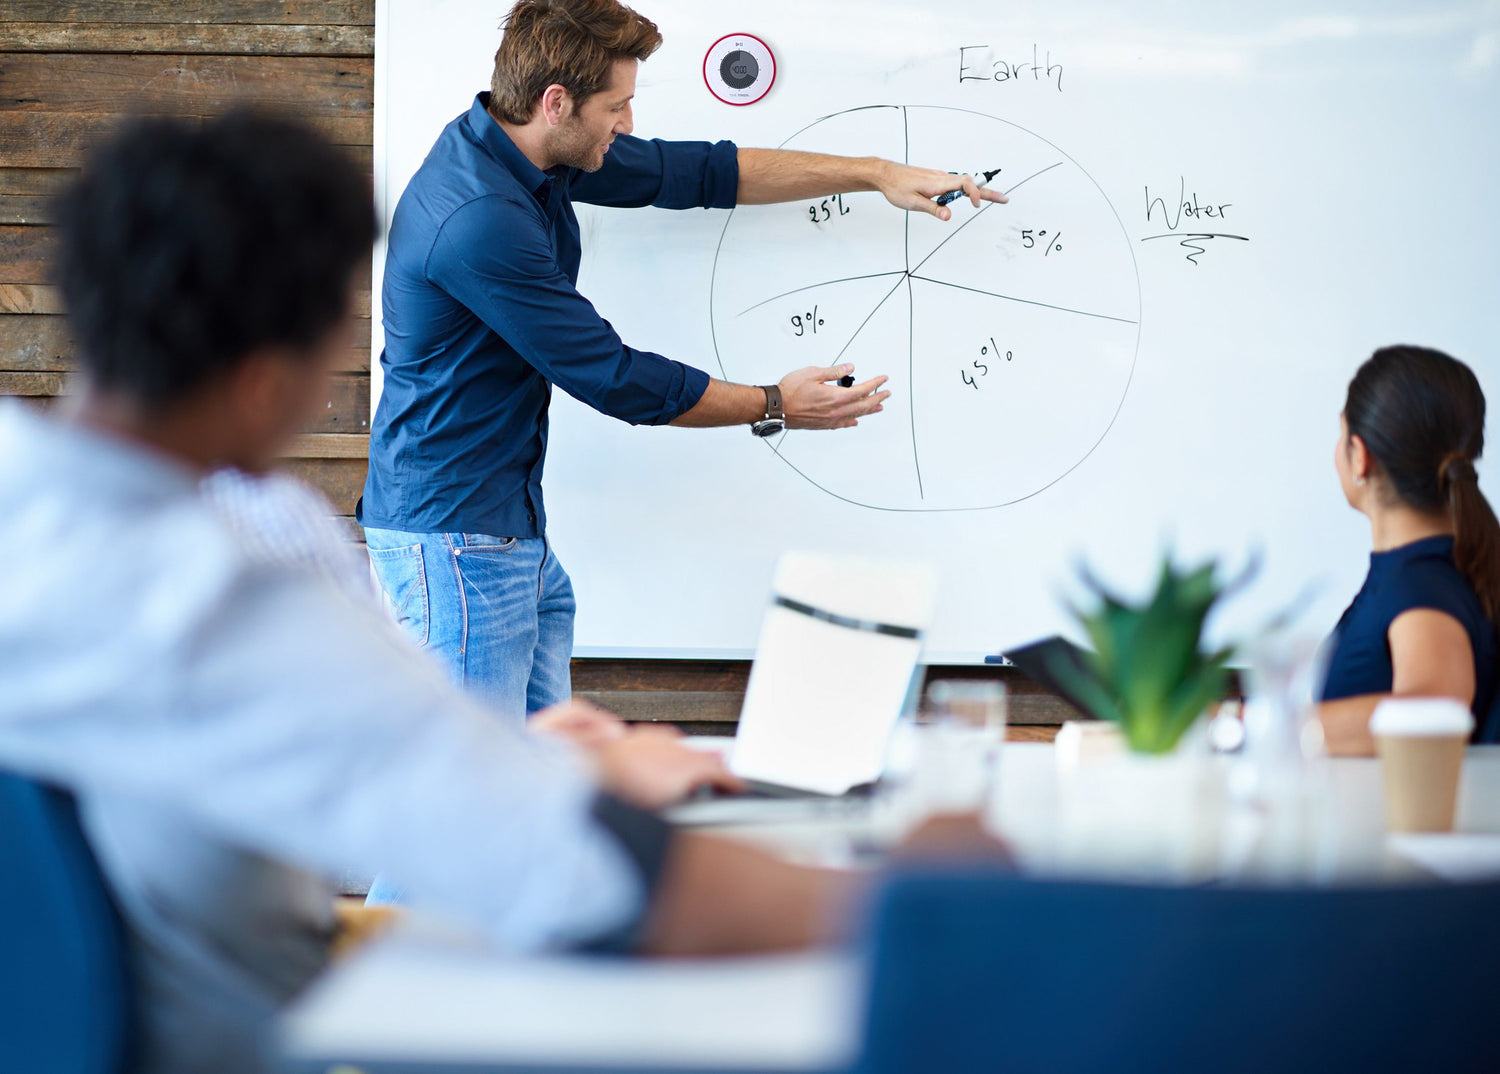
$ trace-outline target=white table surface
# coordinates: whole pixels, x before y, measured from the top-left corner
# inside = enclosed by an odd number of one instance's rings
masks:
[[[857,1048],[862,975],[853,957],[825,952],[744,959],[652,961],[563,957],[515,958],[484,951],[473,942],[411,927],[337,967],[292,1007],[282,1021],[280,1044],[289,1071],[323,1071],[346,1062],[368,1070],[397,1070],[426,1061],[497,1071],[604,1072],[645,1071],[824,1071],[848,1065]],[[1383,828],[1378,764],[1372,760],[1329,761],[1326,780],[1337,809],[1339,851],[1352,861],[1382,857],[1386,876],[1436,875],[1459,880],[1500,874],[1500,747],[1476,747],[1467,755],[1454,835],[1386,837]],[[723,832],[779,849],[794,857],[833,863],[854,859],[875,825],[868,810],[780,802],[704,803],[699,814],[715,814]],[[1059,789],[1050,745],[1009,743],[1004,750],[996,815],[1023,859],[1045,867]]]
[[[1471,747],[1466,754],[1453,835],[1387,836],[1378,761],[1366,758],[1322,759],[1313,778],[1323,782],[1325,880],[1398,879],[1429,873],[1458,879],[1500,874],[1500,746]],[[886,806],[857,801],[723,799],[692,803],[673,811],[674,819],[743,839],[803,862],[837,867],[871,862],[870,849],[890,844],[910,818],[892,815]],[[1097,875],[1067,839],[1063,803],[1066,783],[1057,772],[1051,744],[1006,743],[989,818],[1030,872],[1043,875]],[[1234,764],[1230,758],[1213,758],[1210,763]],[[1090,769],[1082,769],[1077,778],[1089,780]]]
[[[616,1071],[624,1070],[775,1072],[838,1070],[850,1064],[856,1040],[860,971],[852,957],[825,952],[784,956],[703,960],[639,960],[561,957],[509,958],[459,943],[407,932],[377,944],[318,984],[282,1021],[283,1054],[299,1061],[295,1069],[324,1070],[342,1062],[445,1063],[499,1071]]]

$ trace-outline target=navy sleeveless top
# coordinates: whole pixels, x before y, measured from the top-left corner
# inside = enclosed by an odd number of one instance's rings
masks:
[[[1476,683],[1473,711],[1476,718],[1476,742],[1500,741],[1500,711],[1495,710],[1497,660],[1495,627],[1487,617],[1475,591],[1453,562],[1453,537],[1436,536],[1370,555],[1370,569],[1363,587],[1339,621],[1331,639],[1332,649],[1321,699],[1325,701],[1365,694],[1390,693],[1394,681],[1388,631],[1392,622],[1405,611],[1416,609],[1433,609],[1450,615],[1464,627],[1469,639],[1474,660]]]

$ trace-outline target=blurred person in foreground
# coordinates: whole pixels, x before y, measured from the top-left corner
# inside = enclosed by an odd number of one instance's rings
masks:
[[[1333,755],[1374,755],[1370,718],[1378,702],[1389,696],[1452,697],[1472,710],[1477,741],[1500,741],[1500,714],[1493,711],[1497,687],[1496,615],[1500,612],[1500,525],[1479,485],[1475,466],[1484,444],[1485,397],[1470,368],[1441,351],[1405,345],[1381,348],[1360,367],[1349,386],[1333,461],[1347,502],[1371,521],[1372,549],[1367,579],[1334,631],[1319,712],[1328,749]]]
[[[673,830],[642,809],[724,776],[720,762],[655,735],[605,735],[586,752],[494,719],[386,621],[314,568],[256,550],[202,494],[200,480],[220,467],[263,472],[307,419],[347,342],[350,285],[376,234],[368,181],[319,137],[288,121],[242,112],[198,125],[163,119],[136,121],[96,151],[58,206],[58,277],[79,347],[80,391],[60,413],[0,405],[0,563],[0,766],[67,787],[78,797],[85,828],[127,920],[142,1010],[133,1070],[260,1070],[259,1041],[271,1016],[325,965],[334,930],[328,878],[346,868],[389,871],[414,905],[465,919],[507,949],[598,948],[664,953],[723,952],[809,944],[839,921],[846,883],[834,874],[795,867],[740,845]]]

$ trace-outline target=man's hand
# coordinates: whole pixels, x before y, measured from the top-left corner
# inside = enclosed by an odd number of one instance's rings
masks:
[[[854,366],[845,364],[833,367],[808,367],[786,375],[779,383],[787,426],[791,429],[837,429],[857,426],[859,417],[880,412],[891,392],[878,390],[889,379],[885,376],[879,376],[847,388],[839,387],[835,382],[841,377],[852,374]]]
[[[743,790],[743,785],[729,773],[719,754],[694,749],[682,744],[676,731],[666,727],[647,727],[633,730],[593,751],[603,789],[639,808],[653,810],[678,802],[700,787],[709,787],[731,791]]]
[[[945,221],[951,219],[951,212],[947,206],[939,206],[933,199],[946,192],[960,188],[977,209],[982,201],[1004,204],[1009,200],[1000,190],[987,187],[981,189],[970,175],[958,175],[938,170],[915,167],[890,161],[881,161],[882,167],[878,174],[878,189],[891,204],[903,210],[927,212]]]
[[[583,700],[575,699],[547,707],[527,720],[527,728],[531,731],[563,739],[586,751],[593,752],[605,745],[624,737],[629,732],[626,723],[613,713]]]

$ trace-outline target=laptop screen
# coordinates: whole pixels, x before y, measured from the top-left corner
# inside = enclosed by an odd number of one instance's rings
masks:
[[[770,606],[764,620],[729,768],[742,778],[834,796],[880,778],[892,729],[921,686],[918,674],[923,634],[931,619],[936,580],[930,568],[908,565],[789,553],[778,567]]]

